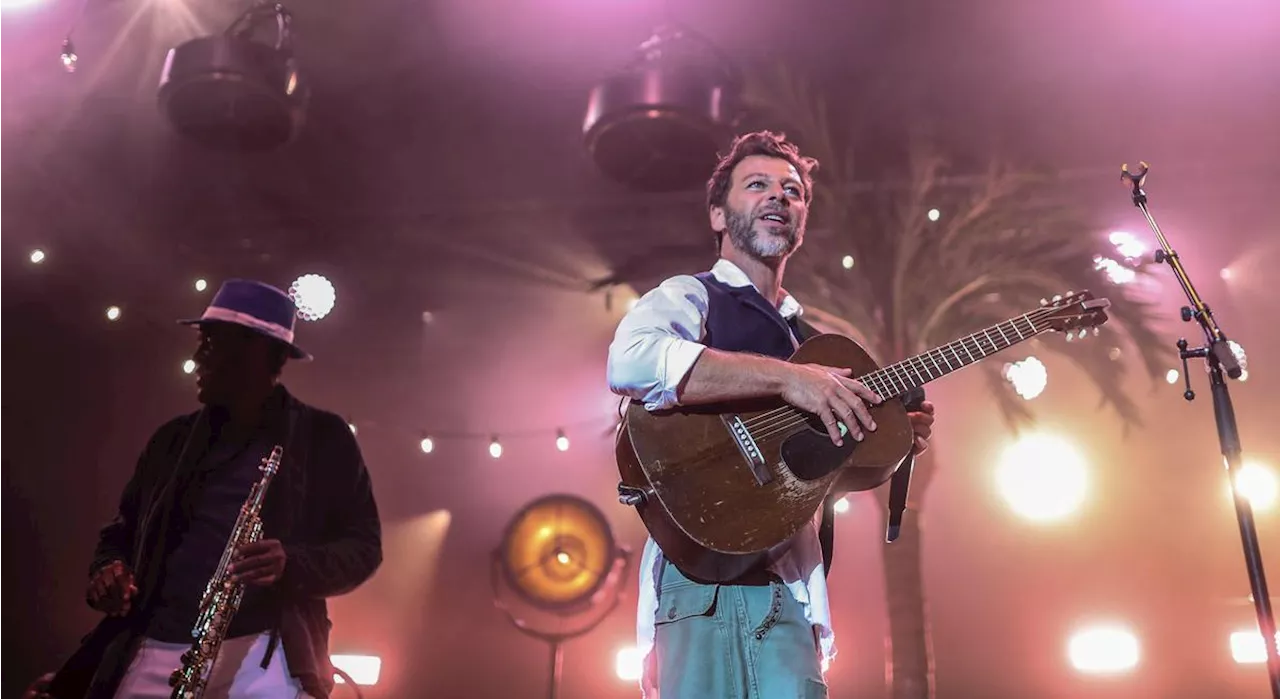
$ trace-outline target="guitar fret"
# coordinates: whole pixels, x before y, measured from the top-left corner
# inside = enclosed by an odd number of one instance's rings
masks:
[[[884,399],[903,395],[914,389],[1043,332],[1049,328],[1038,326],[1031,313],[1025,313],[951,342],[870,372],[860,379]]]

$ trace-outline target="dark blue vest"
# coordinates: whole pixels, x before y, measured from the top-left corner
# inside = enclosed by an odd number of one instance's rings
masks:
[[[708,304],[703,345],[724,351],[748,352],[785,360],[795,352],[792,335],[800,342],[816,333],[816,329],[794,317],[788,321],[752,286],[734,287],[719,281],[709,271],[695,275],[707,290]],[[825,503],[819,533],[824,562],[824,571],[829,573],[833,551],[834,499],[828,498]]]

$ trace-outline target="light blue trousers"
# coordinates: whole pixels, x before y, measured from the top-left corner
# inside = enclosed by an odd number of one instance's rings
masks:
[[[659,588],[655,648],[660,699],[827,699],[827,689],[820,670],[819,653],[812,627],[804,616],[803,607],[780,581],[765,586],[705,585],[688,580],[673,564],[665,563]]]

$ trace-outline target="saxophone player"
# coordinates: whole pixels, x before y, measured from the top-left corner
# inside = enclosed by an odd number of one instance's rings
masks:
[[[334,680],[329,658],[326,598],[347,593],[370,578],[382,561],[380,522],[369,475],[355,439],[344,418],[310,406],[292,396],[279,380],[286,361],[312,358],[294,343],[295,305],[283,291],[256,281],[228,280],[200,318],[181,322],[196,327],[200,341],[194,355],[200,411],[175,418],[154,432],[121,496],[116,516],[101,531],[91,566],[86,598],[90,606],[106,615],[55,677],[49,693],[58,699],[170,699],[170,679],[190,645],[204,589],[218,566],[241,507],[261,473],[259,467],[275,445],[282,445],[284,457],[262,504],[262,539],[238,549],[228,572],[246,591],[226,633],[203,699],[327,699]]]

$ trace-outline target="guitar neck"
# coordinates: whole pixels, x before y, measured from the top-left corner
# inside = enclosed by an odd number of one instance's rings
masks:
[[[886,400],[904,395],[914,389],[981,360],[1002,350],[1030,339],[1050,329],[1038,325],[1032,318],[1036,311],[1006,321],[908,359],[884,367],[857,378]]]

